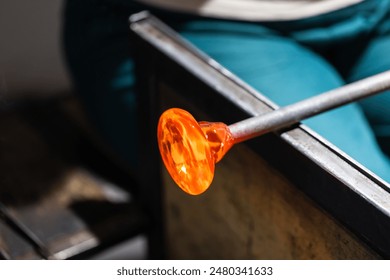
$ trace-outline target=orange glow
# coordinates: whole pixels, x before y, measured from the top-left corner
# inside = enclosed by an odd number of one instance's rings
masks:
[[[211,151],[214,156],[215,162],[216,163],[220,161],[226,153],[234,144],[234,140],[227,125],[221,122],[210,122],[200,121],[199,124],[208,142]]]
[[[183,191],[192,195],[198,195],[207,190],[213,180],[214,174],[215,163],[219,161],[230,148],[234,144],[228,127],[222,123],[197,122],[189,112],[177,108],[173,108],[166,111],[161,115],[158,126],[157,133],[159,150],[163,161],[170,175]]]

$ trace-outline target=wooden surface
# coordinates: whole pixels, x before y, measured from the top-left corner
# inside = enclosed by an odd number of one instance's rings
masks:
[[[379,257],[363,244],[353,235],[317,206],[276,171],[244,145],[236,145],[229,153],[217,166],[215,179],[209,190],[201,196],[190,196],[182,192],[173,182],[166,172],[164,177],[166,196],[167,246],[170,258],[175,259],[371,259]]]

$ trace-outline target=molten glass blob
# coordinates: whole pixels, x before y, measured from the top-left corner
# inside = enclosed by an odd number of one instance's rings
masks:
[[[161,116],[159,121],[157,133],[159,150],[165,166],[173,179],[180,188],[187,193],[193,195],[199,195],[208,189],[213,179],[214,175],[215,163],[219,161],[234,144],[234,140],[227,125],[222,123],[204,122],[198,123],[189,112],[177,108],[173,108],[164,112]]]

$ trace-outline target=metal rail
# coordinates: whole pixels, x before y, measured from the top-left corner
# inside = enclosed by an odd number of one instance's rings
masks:
[[[263,115],[252,117],[228,126],[236,142],[241,142],[259,136],[268,132],[289,126],[302,120],[321,113],[382,92],[390,89],[390,71],[384,72],[318,95],[287,106],[272,111]]]

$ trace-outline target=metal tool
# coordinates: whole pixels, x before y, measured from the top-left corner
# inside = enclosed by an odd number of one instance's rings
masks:
[[[48,249],[43,243],[25,224],[12,214],[12,213],[4,204],[0,202],[0,216],[11,228],[28,242],[30,243],[37,253],[39,255],[44,259],[54,259],[54,258]],[[11,257],[8,254],[5,250],[1,250],[0,253],[1,258],[7,259]]]
[[[186,192],[193,195],[201,194],[209,188],[214,176],[215,163],[219,161],[233,145],[278,129],[285,128],[302,120],[332,109],[336,108],[390,89],[390,71],[381,73],[327,92],[278,109],[266,114],[252,117],[228,126],[224,123],[206,122],[197,122],[190,113],[178,108],[169,109],[162,114],[159,121],[157,133],[160,152],[164,163],[173,180]]]

